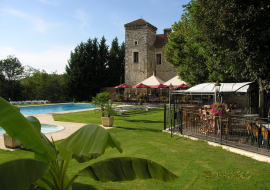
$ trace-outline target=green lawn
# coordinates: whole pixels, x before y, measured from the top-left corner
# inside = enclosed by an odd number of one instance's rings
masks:
[[[92,189],[139,189],[137,190],[191,189],[270,189],[269,176],[270,163],[260,162],[247,157],[226,151],[219,147],[214,147],[201,140],[196,141],[177,136],[171,138],[169,133],[162,133],[163,125],[163,110],[160,109],[136,114],[128,114],[119,116],[115,116],[115,125],[119,127],[109,130],[116,134],[124,151],[121,155],[116,149],[107,149],[104,155],[98,158],[98,160],[121,156],[130,156],[150,159],[164,166],[180,177],[175,183],[166,183],[155,180],[137,180],[129,182],[110,182],[106,183],[96,182],[90,179],[81,177],[77,178],[73,185],[73,189],[87,190]],[[95,115],[93,111],[83,111],[81,112],[59,115],[54,115],[54,120],[63,121],[101,124],[101,120],[99,114]],[[0,150],[0,162],[25,157],[33,157],[33,153],[20,150],[11,152]],[[79,164],[73,159],[67,173],[72,176],[89,163],[95,162],[95,159],[87,163]]]

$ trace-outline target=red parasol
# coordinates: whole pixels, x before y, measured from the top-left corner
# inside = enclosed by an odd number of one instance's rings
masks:
[[[185,84],[184,83],[176,87],[173,88],[176,89],[180,89],[178,88],[183,89],[191,88],[189,87]]]
[[[134,88],[152,88],[149,86],[145,85],[141,83],[139,84],[131,87]]]
[[[186,89],[191,88],[185,84],[181,87],[184,89]]]
[[[113,88],[130,88],[132,87],[128,85],[124,83],[120,85]]]
[[[158,84],[160,85],[156,85],[150,88],[168,88],[170,87],[162,84]]]

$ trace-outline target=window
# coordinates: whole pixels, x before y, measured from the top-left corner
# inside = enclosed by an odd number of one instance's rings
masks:
[[[138,41],[135,41],[135,45],[138,45]]]
[[[161,54],[156,54],[156,62],[157,60],[156,64],[158,65],[161,65]]]
[[[134,63],[138,63],[139,57],[139,53],[138,52],[134,52]]]

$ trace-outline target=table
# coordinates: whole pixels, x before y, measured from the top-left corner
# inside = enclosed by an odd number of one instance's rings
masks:
[[[243,115],[246,117],[259,117],[259,114],[249,114],[247,115]]]
[[[244,117],[245,117],[249,120],[259,117],[259,114],[247,114],[249,115],[244,115]]]

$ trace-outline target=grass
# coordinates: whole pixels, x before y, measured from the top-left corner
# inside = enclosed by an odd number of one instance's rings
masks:
[[[162,132],[163,126],[163,110],[159,109],[135,114],[128,114],[119,116],[115,116],[115,128],[110,129],[110,132],[115,133],[124,151],[121,155],[116,149],[107,149],[104,155],[87,163],[79,164],[73,159],[68,170],[69,177],[75,175],[79,170],[96,161],[109,158],[129,156],[145,158],[149,159],[161,164],[180,177],[175,183],[166,183],[155,180],[136,180],[128,182],[110,182],[106,183],[96,182],[90,179],[82,177],[77,178],[73,186],[73,190],[80,189],[80,190],[103,189],[128,189],[126,190],[136,189],[142,190],[187,189],[270,189],[269,176],[270,164],[254,160],[250,158],[226,151],[219,147],[210,146],[205,141],[199,140],[195,141],[187,138],[175,136],[171,139],[170,134]],[[100,116],[92,111],[83,111],[74,113],[59,115],[54,115],[54,120],[63,121],[101,124]],[[10,160],[25,157],[33,157],[33,153],[20,150],[11,152],[0,150],[0,163]]]

